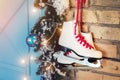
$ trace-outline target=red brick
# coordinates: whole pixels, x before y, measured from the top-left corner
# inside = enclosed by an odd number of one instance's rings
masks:
[[[120,21],[119,16],[120,18],[119,11],[113,11],[109,10],[109,11],[102,10],[98,10],[84,9],[83,14],[83,22],[96,23],[112,24],[119,24]],[[67,21],[70,20],[75,19],[76,16],[73,17],[73,13],[77,14],[74,12],[76,12],[76,8],[73,9],[71,9],[66,13],[65,17]]]
[[[70,21],[74,19],[73,12],[74,14],[74,10],[72,9],[68,9],[70,10],[67,10],[65,15],[64,16],[64,20],[66,21]]]
[[[104,75],[103,78],[103,80],[120,80],[120,77],[117,77]]]
[[[103,26],[91,25],[90,27],[90,31],[93,33],[94,37],[94,38],[103,39],[112,40],[116,40],[120,41],[120,28],[112,28],[114,27],[110,28],[112,27]]]
[[[77,7],[76,1],[78,0],[69,0],[70,4],[70,7],[75,8]],[[89,3],[89,0],[86,0],[85,7],[88,7]]]
[[[120,75],[120,63],[115,61],[106,60],[102,60],[102,64],[103,68],[102,69],[98,69],[98,71],[106,72],[107,73],[113,74],[116,75],[114,74]]]
[[[104,57],[106,57],[117,58],[117,46],[116,45],[104,44],[100,43],[96,43],[95,45],[97,50],[103,51],[102,52]]]
[[[94,23],[98,23],[111,24],[119,24],[120,20],[119,19],[119,11],[115,11],[107,10],[108,11],[104,10],[95,10],[85,9],[83,15],[83,21],[85,22]]]
[[[100,6],[113,7],[120,7],[120,0],[90,0],[91,6]]]
[[[76,7],[76,1],[78,0],[69,0],[70,4],[70,7]]]
[[[90,25],[84,24],[82,28],[82,31],[85,32],[89,32],[89,26]]]
[[[101,11],[103,10],[97,10],[96,13],[98,16],[97,15],[98,19],[98,23],[112,24],[119,24],[119,20],[120,22],[119,17],[119,11],[108,10],[104,11],[106,10]]]
[[[102,75],[94,73],[81,71],[79,71],[75,74],[77,75],[76,80],[102,80]]]

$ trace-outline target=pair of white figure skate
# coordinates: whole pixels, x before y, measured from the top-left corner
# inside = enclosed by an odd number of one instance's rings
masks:
[[[77,29],[75,30],[75,27],[73,25],[75,22],[75,20],[71,21],[65,22],[64,21],[62,30],[59,40],[59,45],[60,45],[69,49],[71,51],[67,52],[60,51],[58,55],[58,53],[56,53],[53,55],[56,59],[57,57],[57,62],[63,64],[69,64],[76,63],[78,64],[87,66],[92,67],[97,67],[95,68],[101,67],[100,57],[101,58],[102,58],[102,54],[101,52],[96,50],[94,46],[91,33],[77,33],[78,26],[76,27]],[[95,59],[96,62],[92,61],[91,63],[90,59]],[[76,31],[76,34],[73,33]]]
[[[65,22],[64,21],[63,26],[61,34],[59,40],[59,45],[60,45],[69,49],[71,51],[67,52],[60,52],[60,54],[55,54],[52,56],[56,57],[58,62],[62,64],[70,64],[75,63],[88,66],[93,67],[100,67],[101,65],[100,60],[98,59],[102,58],[102,54],[101,52],[96,50],[94,47],[94,46],[91,33],[84,33],[80,32],[79,34],[78,29],[78,16],[79,18],[82,13],[82,10],[80,14],[80,10],[79,9],[81,8],[80,5],[82,6],[80,0],[77,0],[77,9],[76,20]],[[96,63],[94,61],[95,59]]]

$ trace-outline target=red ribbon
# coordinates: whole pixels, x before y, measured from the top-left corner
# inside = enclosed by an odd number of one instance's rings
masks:
[[[75,29],[74,33],[76,36],[76,28],[78,23],[78,19],[80,16],[80,28],[82,31],[82,19],[83,7],[85,6],[86,0],[77,0],[77,11],[76,20],[74,28],[75,28],[74,31]],[[80,13],[79,11],[80,8]]]
[[[86,0],[81,0],[81,4],[80,9],[81,9],[80,14],[80,28],[82,31],[82,21],[83,23],[82,18],[83,14],[82,16],[83,10],[84,5],[85,7]]]

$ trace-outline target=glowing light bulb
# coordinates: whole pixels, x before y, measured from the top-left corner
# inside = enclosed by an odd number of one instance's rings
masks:
[[[43,40],[42,43],[42,45],[47,45],[48,40],[47,42],[47,40]]]
[[[59,29],[60,33],[62,30],[60,27]]]
[[[23,80],[28,80],[27,77],[24,77]]]
[[[33,55],[32,57],[31,55],[30,60],[35,60],[36,59]]]
[[[34,13],[38,11],[37,10],[35,7],[32,9],[32,13],[33,11]]]
[[[23,59],[21,59],[21,63],[24,64],[27,62]]]

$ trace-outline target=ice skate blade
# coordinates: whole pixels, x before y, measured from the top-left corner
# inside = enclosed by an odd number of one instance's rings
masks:
[[[86,66],[82,66],[80,65],[76,67],[71,66],[73,65],[69,65],[66,67],[64,68],[67,69],[74,70],[75,69],[86,70],[90,70],[97,69],[101,69],[102,67],[93,68],[93,67]]]
[[[70,50],[74,52],[77,56],[85,58],[90,58],[99,59],[100,61],[101,58],[89,57],[84,56],[77,54],[74,50],[70,49]]]

